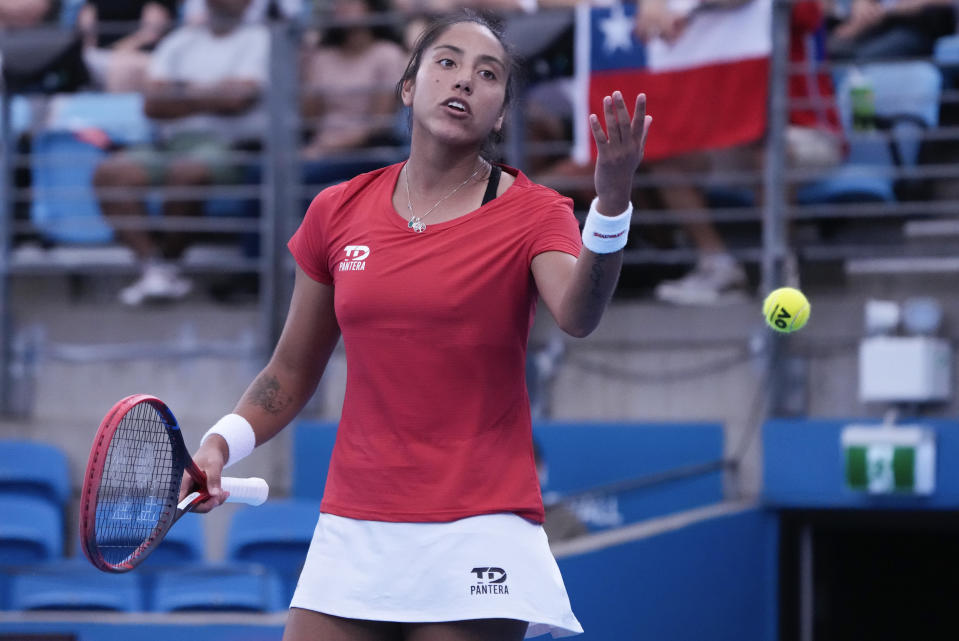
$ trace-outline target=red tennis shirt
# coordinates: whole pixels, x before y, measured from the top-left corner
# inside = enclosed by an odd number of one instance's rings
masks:
[[[325,512],[358,519],[406,522],[448,521],[479,514],[512,512],[540,523],[545,516],[533,458],[529,404],[525,381],[526,347],[538,297],[529,266],[538,253],[555,250],[578,256],[582,243],[570,199],[532,182],[518,170],[503,167],[517,178],[505,193],[476,210],[454,220],[427,225],[425,233],[414,233],[392,206],[392,194],[403,164],[396,164],[323,190],[314,200],[288,246],[298,264],[311,278],[334,287],[335,310],[346,351],[347,379],[344,403],[321,508]]]

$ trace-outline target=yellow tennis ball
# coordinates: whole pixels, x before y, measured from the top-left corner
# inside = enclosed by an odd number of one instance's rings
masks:
[[[777,332],[788,333],[796,331],[805,326],[809,318],[811,309],[810,304],[805,295],[797,289],[789,287],[782,287],[771,292],[764,301],[762,313],[768,326]]]

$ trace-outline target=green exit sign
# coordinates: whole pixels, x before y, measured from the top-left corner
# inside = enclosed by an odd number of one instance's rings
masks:
[[[854,425],[844,428],[841,439],[842,443],[845,483],[850,489],[871,494],[910,494],[929,495],[935,490],[935,436],[932,431],[914,426],[864,426]]]

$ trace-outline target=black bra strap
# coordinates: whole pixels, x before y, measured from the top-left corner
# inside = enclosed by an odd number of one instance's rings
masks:
[[[484,205],[492,200],[497,196],[497,192],[502,170],[498,165],[492,165],[487,187],[482,202]]]

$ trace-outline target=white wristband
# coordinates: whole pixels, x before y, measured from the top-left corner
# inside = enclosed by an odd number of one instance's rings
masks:
[[[594,198],[584,224],[583,231],[583,245],[593,253],[602,254],[612,253],[622,250],[626,245],[633,209],[631,201],[626,210],[617,216],[609,216],[601,214],[596,209],[598,198]]]
[[[249,422],[243,417],[237,414],[232,413],[223,417],[208,430],[201,439],[201,446],[209,436],[216,434],[222,437],[228,445],[228,459],[224,467],[228,467],[249,455],[254,450],[256,443],[255,433]]]

